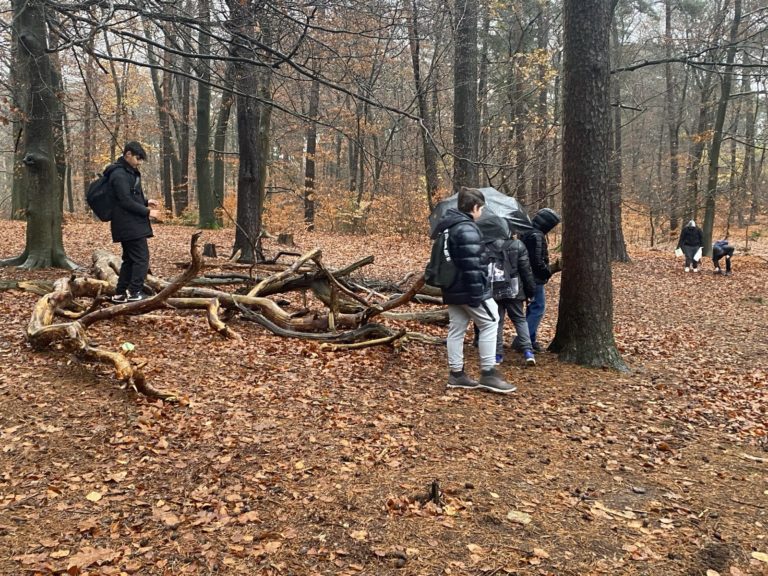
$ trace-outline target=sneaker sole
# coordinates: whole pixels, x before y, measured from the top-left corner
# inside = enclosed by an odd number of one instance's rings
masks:
[[[526,360],[526,365],[531,367],[536,366],[536,361],[534,360]]]
[[[511,388],[503,390],[488,385],[478,384],[478,388],[499,394],[508,394],[517,391],[517,387],[513,385]]]
[[[447,388],[456,389],[465,389],[470,390],[475,389],[479,387],[479,385],[463,385],[451,384],[447,384]]]

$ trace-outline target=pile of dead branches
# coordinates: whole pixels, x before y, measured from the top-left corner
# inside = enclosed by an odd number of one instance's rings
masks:
[[[299,257],[289,266],[272,266],[273,272],[261,278],[249,276],[242,279],[248,290],[231,293],[217,288],[217,278],[198,278],[203,262],[198,233],[191,238],[191,261],[182,275],[170,280],[149,276],[146,284],[157,293],[141,301],[112,305],[109,297],[114,294],[121,259],[111,253],[101,250],[94,252],[92,268],[87,275],[62,278],[54,282],[52,291],[43,295],[37,303],[27,328],[27,339],[35,349],[42,350],[54,347],[68,352],[83,360],[111,364],[117,379],[141,393],[152,397],[173,400],[177,394],[156,389],[147,382],[140,364],[121,351],[111,351],[91,344],[86,330],[94,323],[113,319],[119,316],[143,314],[159,309],[188,310],[205,310],[209,326],[223,337],[239,341],[242,337],[227,323],[236,315],[259,324],[279,336],[322,341],[324,350],[335,351],[392,343],[406,338],[439,344],[438,339],[371,321],[378,316],[402,320],[445,321],[445,312],[393,313],[393,309],[415,298],[424,285],[423,275],[411,276],[406,289],[390,298],[369,288],[361,295],[361,286],[342,280],[354,270],[374,260],[370,256],[342,269],[331,271],[323,264],[321,250],[315,249]],[[291,291],[303,291],[305,307],[290,314],[269,296]],[[321,310],[310,310],[306,305],[306,290],[310,291],[326,306]],[[229,277],[221,283],[233,283]]]

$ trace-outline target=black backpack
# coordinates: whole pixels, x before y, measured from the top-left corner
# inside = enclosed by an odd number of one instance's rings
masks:
[[[458,273],[457,268],[449,252],[448,247],[449,229],[446,229],[438,235],[433,242],[430,258],[425,270],[424,277],[427,284],[438,288],[445,289],[449,288],[456,280]]]
[[[86,200],[88,205],[98,218],[102,221],[111,221],[112,217],[114,200],[111,188],[109,185],[109,175],[118,165],[112,164],[105,168],[102,174],[95,180],[89,184],[86,194]]]

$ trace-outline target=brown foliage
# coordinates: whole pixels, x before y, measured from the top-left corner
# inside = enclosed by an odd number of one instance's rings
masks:
[[[759,256],[735,256],[733,277],[713,276],[709,262],[701,275],[684,274],[670,252],[633,250],[633,263],[614,267],[616,340],[633,372],[622,374],[563,365],[550,353],[539,354],[536,368],[526,370],[511,350],[501,368],[520,390],[507,398],[478,392],[445,391],[445,350],[418,344],[331,353],[310,342],[277,338],[251,322],[234,321],[243,342],[225,341],[209,330],[198,312],[161,311],[92,326],[93,336],[112,347],[131,341],[156,385],[187,392],[179,407],[152,401],[119,389],[63,355],[31,351],[23,334],[38,295],[16,290],[1,292],[0,462],[0,573],[139,574],[701,574],[764,574],[768,550],[761,535],[766,521],[765,491],[767,374],[765,366],[768,268]],[[295,234],[301,250],[321,246],[327,266],[342,265],[370,252],[378,259],[366,276],[397,280],[423,266],[429,248],[425,238],[360,237]],[[168,277],[179,272],[172,263],[186,259],[190,229],[160,225],[151,244],[153,273]],[[69,223],[65,231],[68,255],[85,264],[93,247],[109,245],[105,226]],[[21,248],[23,226],[5,222],[0,230],[0,243],[9,254]],[[557,278],[548,286],[550,306],[541,331],[549,340],[556,322]],[[231,229],[205,235],[223,248],[232,244]],[[61,271],[25,272],[24,279],[56,279]],[[0,268],[0,280],[20,279],[19,271]],[[467,368],[474,372],[477,358],[470,349]],[[445,328],[417,327],[441,336]],[[764,243],[753,252],[766,257]]]

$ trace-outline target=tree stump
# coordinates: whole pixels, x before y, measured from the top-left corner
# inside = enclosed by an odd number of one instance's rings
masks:
[[[292,233],[280,233],[277,240],[278,244],[290,246],[294,246],[295,245]]]
[[[216,245],[212,243],[205,243],[203,250],[203,256],[213,258],[217,258],[217,254]]]

